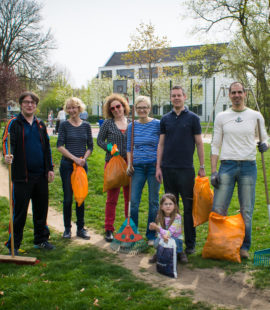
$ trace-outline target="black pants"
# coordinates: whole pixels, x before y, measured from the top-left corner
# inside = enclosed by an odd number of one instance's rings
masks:
[[[27,212],[30,199],[32,200],[33,223],[34,225],[34,244],[39,244],[43,242],[48,240],[50,233],[47,224],[48,202],[48,179],[44,176],[40,176],[36,177],[30,177],[28,182],[13,182],[13,206],[14,204],[13,213],[14,241],[14,248],[19,249],[21,242],[23,238],[23,232],[27,216]],[[6,247],[11,248],[11,242],[10,237]]]
[[[177,200],[179,206],[179,195],[181,196],[183,204],[184,210],[184,231],[186,248],[191,249],[195,248],[196,238],[196,231],[193,225],[192,209],[193,199],[193,191],[195,174],[194,169],[184,169],[166,168],[162,168],[163,177],[164,185],[165,192],[174,194]]]

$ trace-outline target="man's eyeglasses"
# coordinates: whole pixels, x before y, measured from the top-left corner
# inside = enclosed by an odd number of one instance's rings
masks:
[[[121,108],[121,104],[117,104],[116,106],[112,107],[110,107],[111,112],[112,111],[115,111],[115,109],[120,109]]]
[[[26,105],[36,105],[36,102],[34,101],[23,100],[22,103]]]

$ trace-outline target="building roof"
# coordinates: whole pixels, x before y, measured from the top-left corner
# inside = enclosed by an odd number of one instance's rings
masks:
[[[180,54],[184,54],[189,50],[196,50],[206,45],[192,45],[194,46],[189,46],[171,47],[165,50],[168,50],[168,56],[163,59],[162,58],[162,62],[171,62],[176,61],[176,57]],[[123,55],[130,53],[131,52],[124,51],[126,52],[114,52],[105,65],[105,67],[113,66],[126,65],[125,61],[123,59]],[[227,44],[229,43],[220,43],[216,44],[208,45],[211,46],[216,47],[220,46],[220,47],[229,45]]]

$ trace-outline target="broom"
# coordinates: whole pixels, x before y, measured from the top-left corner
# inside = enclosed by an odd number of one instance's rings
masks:
[[[33,257],[27,257],[15,256],[14,253],[14,240],[13,219],[13,211],[12,196],[12,192],[11,171],[11,164],[8,164],[9,180],[9,200],[10,218],[10,222],[11,242],[11,255],[0,255],[0,262],[7,263],[12,263],[25,265],[24,264],[32,265],[37,263],[38,262],[37,258]],[[10,149],[10,135],[8,132],[8,154],[11,154]]]
[[[130,177],[129,190],[129,199],[128,212],[128,216],[115,236],[111,244],[111,249],[114,251],[127,254],[135,255],[145,250],[148,246],[146,242],[140,234],[135,224],[130,216],[131,200],[132,177]],[[132,123],[131,146],[131,154],[130,158],[131,166],[133,163],[133,153],[134,131],[134,106],[133,104],[132,113]]]

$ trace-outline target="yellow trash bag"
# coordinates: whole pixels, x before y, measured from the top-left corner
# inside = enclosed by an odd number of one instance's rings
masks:
[[[204,223],[208,221],[209,215],[212,209],[213,199],[213,191],[210,187],[210,183],[208,177],[203,177],[197,176],[195,180],[195,183],[193,191],[193,204],[192,211],[194,226],[195,227]]]
[[[245,225],[241,213],[233,216],[223,216],[218,214],[214,212],[211,212],[209,218],[209,222],[208,237],[203,249],[202,256],[204,258],[221,259],[241,263],[240,253],[240,249],[242,245],[244,239],[245,233]]]
[[[72,188],[74,195],[74,197],[79,207],[83,203],[88,193],[88,180],[87,175],[85,169],[81,166],[79,166],[74,163],[73,164],[73,171],[71,175],[71,182]]]
[[[123,186],[127,186],[129,183],[129,178],[126,173],[127,168],[127,164],[123,158],[119,155],[112,157],[106,166],[105,170],[104,171],[104,181],[103,192],[105,192],[109,190],[109,189],[118,188]]]

